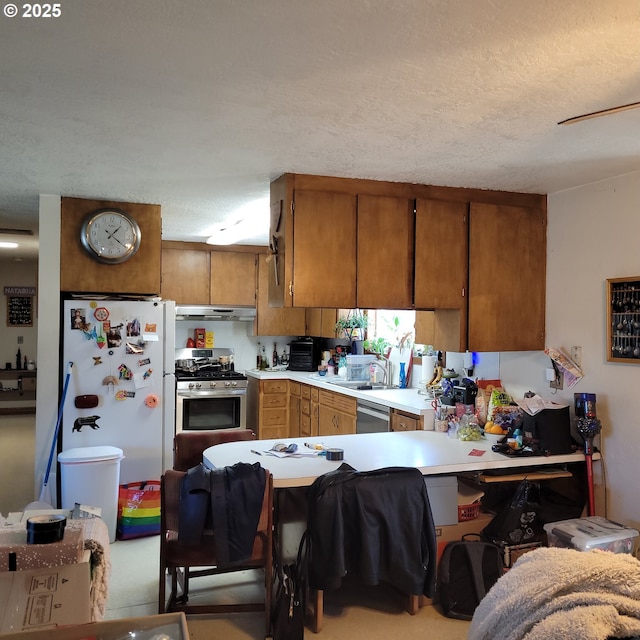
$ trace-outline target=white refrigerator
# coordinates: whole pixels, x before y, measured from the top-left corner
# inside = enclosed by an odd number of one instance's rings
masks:
[[[172,451],[175,426],[175,303],[171,301],[149,300],[117,300],[90,298],[65,300],[63,306],[62,329],[63,338],[61,363],[63,382],[70,370],[69,382],[63,404],[61,435],[61,447],[63,451],[76,448],[109,445],[122,449],[124,456],[120,464],[120,483],[159,480],[164,470],[172,466]]]

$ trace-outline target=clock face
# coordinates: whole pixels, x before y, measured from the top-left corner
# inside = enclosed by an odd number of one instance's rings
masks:
[[[81,243],[91,256],[100,262],[112,264],[122,263],[132,257],[137,251],[140,245],[141,233],[138,225],[126,212],[115,209],[103,209],[91,213],[83,222],[81,230]]]

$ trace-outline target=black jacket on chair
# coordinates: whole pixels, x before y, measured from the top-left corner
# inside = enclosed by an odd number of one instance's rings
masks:
[[[390,467],[372,471],[363,472],[339,469],[317,478],[308,492],[309,576],[309,587],[322,590],[338,588],[347,573],[352,574],[365,585],[375,585],[385,581],[407,594],[432,596],[435,582],[436,555],[437,551],[435,529],[423,475],[416,468]]]
[[[251,554],[262,507],[265,483],[265,470],[258,464],[239,463],[219,469],[209,469],[201,463],[187,471],[182,481],[179,511],[179,539],[184,543],[196,545],[201,544],[206,529],[213,529],[218,559],[221,566],[246,559]]]

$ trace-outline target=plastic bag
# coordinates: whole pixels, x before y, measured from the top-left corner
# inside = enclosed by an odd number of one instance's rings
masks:
[[[513,496],[507,505],[501,510],[496,515],[482,531],[482,537],[496,544],[505,543],[511,545],[533,541],[543,534],[543,529],[539,514],[540,509],[538,493],[538,486],[527,480],[521,480]]]
[[[117,539],[123,540],[160,534],[160,482],[153,480],[124,484],[119,486],[117,529]]]

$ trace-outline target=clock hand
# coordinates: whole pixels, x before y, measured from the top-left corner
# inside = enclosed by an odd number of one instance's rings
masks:
[[[120,229],[122,225],[120,225],[120,226],[111,233],[110,234],[107,230],[107,239],[112,239],[115,233],[117,233]]]
[[[127,248],[125,247],[129,246],[119,240],[118,238],[113,238],[113,239],[124,247]]]

